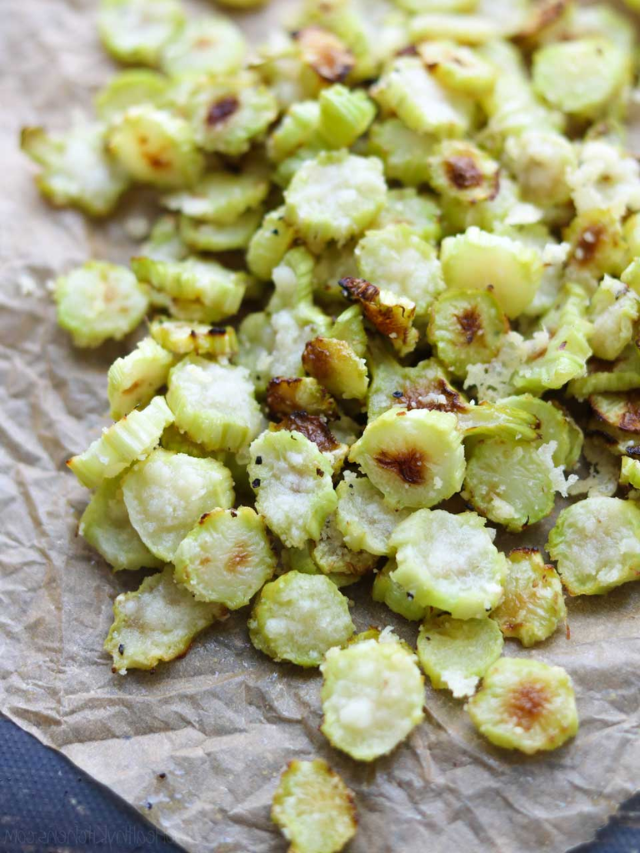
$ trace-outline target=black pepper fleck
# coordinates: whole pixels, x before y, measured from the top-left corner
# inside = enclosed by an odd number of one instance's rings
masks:
[[[263,461],[261,456],[257,456],[254,464],[261,465]]]
[[[120,655],[123,655],[125,650],[124,644],[120,644],[118,647],[118,651]]]
[[[252,481],[251,485],[254,489],[259,487],[261,482],[260,479],[257,478]]]
[[[164,772],[162,772],[158,774],[158,778],[161,780],[167,779],[166,778],[167,774]]]
[[[401,391],[394,391],[392,394],[393,397],[397,399],[398,399],[403,397],[403,392]]]

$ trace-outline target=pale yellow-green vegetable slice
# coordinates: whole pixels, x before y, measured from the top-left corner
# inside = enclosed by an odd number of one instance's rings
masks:
[[[590,318],[593,323],[593,328],[589,337],[589,343],[595,357],[607,360],[615,360],[632,340],[636,322],[640,314],[640,300],[634,291],[621,282],[609,276],[605,276],[591,300]]]
[[[553,560],[557,561],[557,567],[563,583],[570,595],[594,595],[604,593],[617,586],[640,577],[640,508],[636,503],[611,497],[590,497],[564,509],[560,514],[554,527],[550,533],[546,548]]]
[[[510,170],[516,178],[524,200],[545,208],[566,203],[571,199],[571,188],[567,181],[567,172],[577,165],[576,152],[569,140],[561,134],[554,131],[531,129],[517,135],[509,136],[506,141],[505,150],[505,160]]]
[[[110,415],[114,421],[128,414],[135,408],[147,405],[159,389],[166,384],[170,368],[174,365],[174,356],[151,338],[147,337],[141,341],[133,351],[126,356],[117,359],[109,368],[107,393],[110,405]]]
[[[187,433],[190,438],[211,450],[224,450],[236,452],[253,440],[260,430],[262,423],[259,407],[255,399],[253,385],[245,367],[217,363],[198,356],[189,356],[174,367],[170,373],[167,401],[174,414],[177,427]]]
[[[474,12],[478,4],[478,0],[397,0],[398,5],[410,12],[444,12],[467,13]]]
[[[355,551],[366,551],[372,554],[381,556],[390,554],[389,540],[397,525],[409,516],[410,510],[391,507],[385,500],[383,495],[371,482],[367,477],[361,477],[347,470],[336,491],[338,499],[336,515],[336,523],[348,547]]]
[[[288,661],[304,667],[314,667],[320,665],[326,652],[335,646],[341,646],[352,636],[355,630],[349,611],[348,600],[327,577],[291,571],[263,587],[254,605],[249,623],[250,638],[256,648],[278,661]]]
[[[471,49],[451,41],[440,40],[423,42],[417,46],[418,53],[426,67],[442,85],[453,90],[476,97],[485,96],[492,90],[496,80],[497,73],[493,65]]]
[[[451,14],[444,12],[426,12],[416,15],[411,19],[409,27],[409,35],[412,42],[433,41],[453,41],[464,45],[475,46],[481,45],[498,39],[501,33],[501,27],[494,22],[476,14],[465,15]]]
[[[253,143],[261,139],[278,114],[276,98],[267,87],[259,84],[259,80],[250,72],[243,72],[225,77],[206,77],[195,81],[185,99],[183,108],[190,121],[197,144],[208,152],[217,152],[232,157],[237,157],[249,151]]]
[[[190,439],[186,434],[181,432],[173,423],[163,431],[160,442],[161,447],[168,450],[186,454],[198,458],[217,458],[226,454],[213,451],[209,451],[199,444]]]
[[[147,296],[133,274],[125,267],[105,262],[91,261],[55,280],[54,296],[57,306],[57,317],[59,325],[70,333],[76,347],[96,348],[110,338],[120,340],[136,328],[146,313],[148,306]]]
[[[424,509],[414,513],[397,527],[389,542],[396,555],[398,569],[390,576],[424,606],[432,606],[450,612],[455,619],[482,618],[501,601],[507,568],[507,560],[493,544],[494,531],[485,527],[485,519],[472,512],[453,514],[445,511]]]
[[[364,315],[381,334],[387,337],[399,355],[406,355],[414,350],[418,342],[419,334],[413,324],[416,313],[416,304],[405,296],[398,296],[387,290],[382,290],[365,279],[347,277],[340,280],[339,284],[343,294],[349,300],[361,305]]]
[[[276,558],[271,548],[263,520],[251,508],[242,506],[236,510],[215,509],[203,515],[177,548],[173,560],[176,568],[175,581],[184,584],[197,600],[223,604],[233,611],[248,604],[253,596],[275,574]]]
[[[217,358],[230,358],[237,354],[238,350],[237,334],[232,326],[220,327],[202,324],[162,319],[156,319],[149,325],[150,336],[166,351],[180,355],[191,353],[198,355],[206,355]],[[174,365],[171,359],[170,366]]]
[[[302,363],[306,371],[334,396],[346,399],[364,399],[368,386],[368,374],[365,360],[357,355],[352,346],[347,341],[325,337],[317,337],[306,344],[302,356]]]
[[[431,134],[441,138],[464,136],[471,128],[474,110],[473,102],[465,96],[445,88],[438,81],[424,66],[421,59],[414,57],[401,57],[396,59],[379,79],[372,90],[372,95],[387,114],[396,115],[409,129],[421,134]]]
[[[140,247],[139,255],[153,260],[174,261],[184,260],[189,253],[188,248],[181,239],[179,232],[179,225],[178,218],[170,214],[159,217],[156,221],[147,239]]]
[[[170,661],[186,654],[195,636],[217,620],[224,617],[226,610],[219,605],[197,602],[187,590],[173,581],[173,566],[167,566],[164,570],[146,578],[137,591],[119,594],[114,602],[114,621],[109,631],[104,647],[113,657],[113,671],[125,676],[129,669],[153,670],[159,662]]]
[[[628,392],[596,394],[589,397],[589,403],[599,419],[613,427],[631,433],[640,433],[640,393],[636,390]]]
[[[359,273],[365,279],[380,289],[408,299],[415,304],[417,317],[423,317],[437,296],[445,288],[436,250],[428,243],[417,235],[411,226],[402,224],[388,226],[382,229],[369,230],[356,246],[356,255]]]
[[[316,100],[304,100],[290,106],[279,123],[270,134],[266,146],[268,157],[275,163],[280,163],[293,156],[301,149],[311,146],[327,147],[320,141],[319,135],[320,105]]]
[[[195,313],[194,320],[199,319],[203,322],[216,323],[236,313],[241,305],[248,280],[246,274],[228,269],[215,261],[194,257],[181,261],[171,261],[155,260],[143,257],[134,257],[131,261],[132,268],[139,281],[147,284],[171,298],[171,311],[175,314],[180,312],[175,310],[182,306],[185,311],[192,304]]]
[[[321,249],[327,242],[334,240],[341,245],[364,231],[373,221],[384,205],[386,197],[386,186],[382,171],[382,162],[376,158],[355,156],[344,151],[322,153],[315,158],[306,162],[299,168],[285,192],[286,220],[296,228],[312,249]]]
[[[629,210],[638,210],[640,206],[640,168],[635,158],[625,153],[620,146],[604,140],[595,139],[584,142],[579,148],[579,156],[574,168],[567,173],[566,178],[572,192],[572,198],[579,214],[592,209],[608,210],[617,216],[622,216]]]
[[[543,270],[541,258],[535,250],[512,238],[488,233],[472,226],[464,234],[444,239],[441,254],[442,269],[447,287],[454,289],[491,289],[509,319],[519,316],[531,302],[541,281]]]
[[[566,620],[566,610],[560,578],[553,567],[545,564],[539,551],[528,548],[520,548],[510,552],[508,556],[509,568],[505,582],[505,590],[504,599],[491,615],[491,619],[495,620],[505,637],[514,637],[520,640],[523,646],[529,647],[545,640],[554,633],[561,622]]]
[[[213,16],[209,16],[191,20],[182,26],[162,48],[160,60],[163,70],[172,76],[191,74],[206,74],[217,75],[232,74],[241,68],[246,50],[246,44],[240,28],[228,18]]]
[[[337,408],[335,402],[331,396],[320,384],[317,380],[311,377],[297,377],[293,378],[275,377],[267,385],[266,402],[271,416],[280,417],[300,412],[304,412],[310,415],[318,415],[333,418],[337,416]]]
[[[373,101],[361,90],[352,90],[340,84],[336,84],[325,89],[319,94],[319,117],[318,132],[331,148],[347,148],[354,144],[358,138],[364,134],[376,115],[376,107]]]
[[[217,253],[243,249],[247,248],[262,219],[262,209],[248,211],[229,224],[223,224],[195,219],[184,215],[180,219],[180,235],[191,251],[196,252],[208,252]]]
[[[465,459],[461,436],[457,429],[457,420],[452,413],[417,409],[393,408],[381,415],[368,425],[363,435],[351,448],[349,460],[358,464],[371,481],[383,494],[388,503],[395,508],[432,506],[460,491],[465,471]]]
[[[430,173],[428,158],[437,143],[437,137],[413,131],[397,118],[389,118],[374,122],[369,132],[369,140],[368,149],[369,153],[380,158],[384,165],[385,174],[388,179],[397,180],[407,186],[417,186],[428,181]]]
[[[423,669],[428,676],[434,688],[450,690],[455,698],[472,696],[480,680],[501,655],[504,643],[501,631],[494,621],[485,618],[461,620],[445,615],[429,616],[421,626],[417,643],[418,658]]]
[[[92,497],[81,518],[78,532],[112,567],[115,571],[126,570],[136,570],[142,567],[151,568],[162,568],[162,562],[151,553],[131,524],[123,498],[121,482],[123,474],[103,481]]]
[[[148,455],[158,443],[164,428],[172,423],[174,418],[163,397],[155,397],[144,410],[135,410],[108,428],[104,429],[101,437],[93,442],[85,452],[72,458],[67,464],[83,485],[92,488],[99,486],[103,480],[115,477],[137,459],[141,459]]]
[[[340,442],[333,433],[327,424],[326,418],[318,415],[313,415],[298,411],[286,416],[277,424],[270,425],[270,430],[286,430],[292,432],[299,432],[306,438],[313,442],[329,461],[335,474],[340,471],[349,451],[349,446],[345,443]]]
[[[568,470],[574,468],[580,458],[583,442],[583,432],[566,410],[556,401],[546,401],[528,394],[523,394],[506,398],[502,402],[505,406],[522,410],[531,414],[537,419],[536,429],[542,444],[553,442],[557,445],[553,455],[553,461],[556,466],[564,466]]]
[[[604,274],[618,276],[624,271],[627,251],[620,219],[609,210],[591,209],[576,216],[564,233],[564,238],[571,246],[567,270],[568,280],[583,284],[591,294]]]
[[[299,306],[307,307],[312,303],[314,256],[306,249],[300,245],[289,250],[272,272],[272,279],[276,290],[267,305],[267,311],[272,314]]]
[[[196,219],[209,221],[224,225],[229,225],[246,212],[259,206],[265,199],[269,190],[269,179],[263,170],[250,167],[240,173],[220,170],[209,173],[202,178],[193,190],[180,190],[162,196],[162,204],[172,211],[178,211]]]
[[[568,382],[584,375],[587,370],[587,361],[592,353],[583,328],[567,325],[560,328],[550,337],[540,336],[540,340],[533,339],[525,361],[513,378],[514,387],[519,391],[542,394],[547,390],[560,388]]]
[[[313,75],[313,79],[309,79],[309,74],[304,74],[306,86],[313,91],[323,83],[340,83],[346,79],[355,66],[355,56],[339,34],[321,26],[312,25],[303,27],[295,32],[293,37],[304,69],[309,69]]]
[[[533,84],[536,92],[552,106],[574,116],[593,119],[605,112],[627,82],[629,69],[625,53],[608,39],[595,37],[547,45],[536,52],[533,58]]]
[[[55,206],[74,206],[92,216],[100,217],[108,215],[113,211],[120,197],[130,182],[125,170],[110,156],[106,146],[106,132],[103,123],[79,124],[64,133],[51,134],[41,127],[26,127],[22,129],[20,140],[21,149],[42,168],[35,181],[42,195]]]
[[[125,112],[115,117],[110,127],[107,138],[107,149],[133,181],[165,188],[191,186],[200,178],[204,165],[203,155],[197,149],[190,124],[182,118],[167,111],[146,104],[128,108]]]
[[[250,449],[251,459],[248,468],[251,484],[256,494],[256,508],[262,514],[271,530],[280,537],[287,547],[302,548],[308,539],[318,540],[325,520],[336,509],[337,499],[332,482],[332,464],[314,443],[299,432],[283,431],[265,432],[253,442]]]
[[[358,578],[372,571],[377,563],[377,557],[363,550],[357,551],[353,550],[345,544],[344,538],[336,523],[336,517],[333,513],[325,522],[318,541],[311,547],[311,557],[318,568],[324,575],[343,574],[352,575]]]
[[[349,343],[356,354],[360,357],[366,356],[368,345],[368,339],[363,320],[362,311],[358,305],[353,305],[342,312],[335,320],[331,328],[330,333],[330,337]]]
[[[620,392],[640,388],[640,355],[635,345],[629,345],[614,362],[608,362],[595,359],[591,359],[588,364],[588,375],[573,380],[569,385],[567,390],[569,394],[581,400],[591,395],[607,392]]]
[[[394,612],[410,621],[420,621],[425,618],[427,608],[417,603],[413,598],[412,594],[407,592],[401,585],[391,578],[391,573],[397,568],[395,560],[390,559],[376,575],[372,590],[372,596],[373,600],[384,604]]]
[[[558,488],[566,496],[566,487],[562,469],[555,468],[552,455],[557,446],[556,442],[541,447],[538,442],[521,442],[496,438],[489,438],[475,444],[468,457],[464,490],[464,494],[475,510],[494,522],[502,524],[510,531],[516,532],[541,520],[552,512],[555,501],[555,492]]]
[[[176,32],[185,20],[180,2],[172,0],[101,0],[98,15],[98,30],[103,46],[116,59],[123,62],[157,65],[163,47]]]
[[[481,688],[466,706],[473,723],[482,735],[495,745],[507,749],[516,749],[529,755],[558,748],[577,733],[579,724],[573,685],[570,677],[563,668],[524,658],[501,658],[486,674]]]
[[[433,197],[425,193],[419,194],[417,190],[411,187],[389,190],[386,203],[373,224],[374,229],[383,229],[393,225],[407,225],[420,238],[431,243],[436,243],[441,236],[440,217],[440,211],[438,205]]]
[[[296,571],[310,575],[321,575],[323,574],[312,558],[311,553],[311,545],[314,543],[309,542],[302,549],[283,548],[280,555],[284,571]],[[351,574],[341,573],[334,573],[326,575],[337,588],[351,585],[359,581],[359,576]]]
[[[433,189],[443,196],[468,204],[475,204],[482,201],[495,199],[499,190],[499,163],[475,145],[467,141],[455,140],[446,140],[437,146],[429,158],[429,182]]]
[[[148,548],[161,559],[167,561],[173,560],[177,547],[198,521],[203,514],[219,507],[224,509],[230,507],[234,501],[233,481],[227,468],[215,459],[194,457],[157,448],[145,459],[134,466],[123,479],[122,486],[125,502],[131,522]]]
[[[498,301],[491,291],[465,290],[450,289],[438,297],[431,309],[428,332],[428,337],[439,358],[456,377],[465,378],[469,364],[487,363],[497,356],[509,326],[507,319]]]
[[[316,759],[310,761],[291,761],[282,775],[273,799],[271,814],[272,821],[279,826],[285,837],[291,844],[290,853],[339,853],[355,834],[357,829],[357,819],[353,793],[324,760]]]
[[[623,485],[629,485],[636,489],[640,489],[640,461],[629,457],[623,457],[621,461],[620,482]]]
[[[409,409],[431,409],[457,413],[465,409],[468,405],[462,394],[453,388],[441,363],[434,358],[421,361],[414,367],[403,367],[396,361],[388,350],[371,342],[371,356],[370,361],[373,377],[368,397],[368,417],[371,421],[395,405]]]
[[[393,750],[423,720],[424,682],[414,654],[390,632],[385,631],[376,639],[363,639],[343,649],[333,649],[328,652],[321,669],[323,675],[322,704],[324,717],[321,729],[333,746],[360,761],[371,761]]]
[[[130,107],[148,104],[160,107],[164,105],[170,84],[168,78],[157,72],[142,68],[135,68],[122,71],[113,77],[98,93],[94,101],[97,115],[104,121],[109,121]]]
[[[498,403],[482,402],[474,405],[470,404],[461,405],[457,412],[458,426],[465,438],[484,436],[509,439],[515,439],[519,441],[533,441],[538,439],[538,421],[536,416],[515,406]]]
[[[261,280],[270,280],[274,269],[278,266],[291,246],[295,238],[295,231],[285,220],[285,208],[282,206],[266,214],[261,225],[254,233],[248,246],[247,255],[247,265],[251,273]]]

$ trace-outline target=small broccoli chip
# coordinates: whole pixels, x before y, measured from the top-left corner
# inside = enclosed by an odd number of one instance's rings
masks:
[[[465,378],[469,365],[489,362],[497,356],[509,327],[508,322],[495,296],[489,291],[465,290],[448,290],[437,299],[432,307],[428,332],[429,340],[435,348],[439,358],[456,378]]]
[[[424,682],[414,654],[390,632],[384,631],[378,638],[362,639],[344,649],[330,649],[321,668],[323,676],[322,701],[324,717],[321,729],[333,746],[359,761],[371,761],[393,750],[423,720]]]
[[[623,283],[609,276],[605,276],[591,300],[590,318],[593,323],[593,328],[588,340],[594,355],[598,358],[612,361],[617,358],[631,341],[634,335],[635,325],[640,315],[640,298]]]
[[[485,527],[486,520],[472,512],[454,514],[441,510],[424,509],[414,513],[397,527],[390,540],[391,549],[395,551],[398,568],[390,577],[398,583],[420,604],[448,611],[457,619],[482,618],[501,601],[507,568],[507,560],[492,543],[495,532]]]
[[[133,351],[126,356],[117,359],[109,368],[107,393],[109,400],[111,417],[116,420],[130,413],[133,409],[146,406],[161,387],[166,384],[170,369],[174,363],[174,356],[151,338],[147,337],[141,341]]]
[[[359,465],[372,482],[383,494],[388,503],[395,508],[432,506],[460,491],[465,470],[465,461],[461,435],[457,429],[457,420],[452,413],[415,409],[393,408],[381,415],[368,425],[362,437],[352,446],[349,459]]]
[[[275,572],[276,560],[270,545],[263,520],[250,507],[241,507],[236,510],[215,509],[203,515],[193,529],[181,542],[174,556],[176,582],[184,584],[197,600],[222,604],[233,610],[247,605],[253,596]]]
[[[492,90],[498,73],[493,65],[469,47],[457,44],[453,41],[440,40],[438,41],[425,41],[417,46],[418,53],[425,66],[442,85],[449,89],[475,97],[487,96]],[[421,0],[412,0],[417,5],[425,5]]]
[[[323,153],[304,163],[297,171],[285,192],[286,212],[287,221],[297,229],[305,241],[314,249],[321,249],[327,242],[334,240],[342,245],[365,230],[373,221],[384,205],[386,197],[386,186],[382,172],[382,164],[376,157],[365,158],[341,151]]]
[[[509,568],[505,582],[505,590],[504,599],[491,615],[491,619],[495,620],[505,637],[515,637],[527,648],[548,638],[554,633],[560,622],[566,619],[566,609],[560,579],[552,566],[544,564],[543,558],[537,550],[528,548],[520,548],[510,552],[508,556]]]
[[[356,246],[356,254],[358,269],[362,278],[370,282],[378,288],[404,298],[414,303],[416,316],[421,317],[425,315],[435,299],[445,287],[436,250],[418,235],[409,224],[397,224],[374,230],[369,230]],[[373,318],[368,318],[377,326]]]
[[[420,663],[435,689],[449,689],[456,699],[473,695],[480,679],[501,655],[504,641],[501,632],[495,622],[488,618],[461,620],[444,615],[437,615],[426,619],[420,629],[417,648]]]
[[[129,185],[129,178],[125,169],[110,156],[106,146],[106,130],[103,124],[94,123],[75,126],[65,133],[50,134],[40,127],[24,127],[21,133],[21,148],[33,161],[42,167],[35,180],[41,194],[55,206],[74,206],[91,216],[102,217],[112,213],[120,197]]]
[[[420,621],[424,619],[428,609],[415,601],[412,595],[405,590],[402,586],[392,579],[391,574],[396,570],[397,566],[395,559],[390,559],[376,576],[372,589],[372,597],[374,601],[383,603],[392,611],[410,621]]]
[[[203,514],[218,507],[229,508],[234,502],[233,480],[227,468],[216,460],[208,458],[195,458],[182,453],[176,453],[162,449],[156,449],[144,460],[135,464],[122,481],[124,499],[131,523],[151,552],[164,561],[172,561],[180,543],[196,524]]]
[[[362,399],[366,396],[368,385],[368,374],[365,360],[357,355],[352,346],[346,341],[325,337],[318,337],[306,343],[302,356],[302,363],[306,371],[331,394],[338,398],[351,399]]]
[[[346,298],[361,305],[364,315],[381,334],[387,337],[399,355],[405,355],[413,351],[417,345],[419,334],[413,325],[416,312],[416,304],[404,296],[396,296],[392,291],[384,291],[364,279],[347,277],[340,280],[339,284]]]
[[[546,547],[552,558],[557,561],[557,567],[563,583],[570,595],[594,595],[604,593],[624,583],[637,579],[640,575],[640,508],[636,503],[611,497],[590,497],[563,510],[558,517],[555,527],[551,530]]]
[[[305,574],[295,571],[291,571],[264,586],[255,604],[248,624],[252,643],[259,650],[278,661],[288,661],[304,667],[319,667],[328,649],[345,644],[355,631],[349,611],[348,601],[327,576]]]
[[[330,461],[313,442],[298,431],[283,430],[274,432],[266,431],[254,441],[250,448],[250,462],[248,469],[251,484],[256,494],[256,507],[272,531],[279,536],[287,547],[302,548],[308,539],[318,540],[326,518],[336,509],[337,499],[332,482],[332,466]]]
[[[114,600],[114,619],[103,648],[113,656],[113,671],[125,676],[128,669],[152,670],[160,662],[170,661],[186,654],[195,636],[209,626],[226,615],[226,610],[219,605],[199,602],[183,587],[173,581],[173,566],[167,566],[163,571],[146,578],[137,591],[121,594]]]
[[[374,122],[369,132],[368,152],[383,161],[386,178],[396,180],[408,187],[418,186],[428,182],[430,173],[428,158],[437,143],[436,138],[413,131],[397,118],[390,118]]]
[[[144,458],[156,447],[165,428],[174,421],[173,414],[167,405],[164,397],[155,397],[144,410],[135,410],[108,428],[104,429],[101,437],[94,441],[87,450],[69,460],[67,464],[82,484],[89,488],[98,487],[104,480],[115,477],[131,465],[134,461]]]
[[[311,415],[324,416],[330,419],[337,417],[337,408],[335,402],[331,396],[321,385],[317,380],[311,377],[297,377],[293,378],[275,377],[267,385],[266,401],[270,416],[277,418],[301,412]]]
[[[160,62],[164,71],[173,77],[180,78],[184,75],[206,74],[217,75],[233,74],[241,68],[246,50],[246,45],[242,32],[230,19],[216,16],[210,16],[187,22],[181,26],[163,46],[160,58]]]
[[[572,680],[563,668],[521,658],[502,658],[489,670],[478,693],[470,699],[466,707],[474,725],[491,743],[506,749],[516,749],[529,755],[558,748],[577,733],[579,724]]]
[[[147,0],[101,0],[98,18],[98,30],[105,49],[117,60],[128,63],[139,63],[149,65],[158,65],[162,49],[184,22],[184,14],[178,0],[155,0],[151,3]]]
[[[169,376],[169,386],[167,401],[175,416],[176,426],[183,431],[192,439],[210,450],[224,450],[236,452],[253,440],[259,432],[263,422],[248,371],[243,367],[217,363],[198,356],[189,356],[173,368]]]
[[[343,479],[336,489],[338,500],[336,515],[336,523],[348,547],[355,551],[365,551],[378,556],[390,555],[389,540],[397,525],[409,516],[410,510],[391,507],[385,500],[383,495],[371,482],[367,477],[360,477],[349,471],[345,471]]]
[[[441,259],[445,283],[451,289],[490,289],[509,318],[516,318],[526,309],[534,297],[542,278],[543,270],[542,262],[537,251],[510,237],[487,233],[473,226],[463,234],[445,239],[442,244]]]
[[[537,419],[536,429],[542,446],[555,441],[556,445],[553,455],[553,463],[559,467],[563,466],[568,470],[573,469],[578,462],[582,450],[583,440],[582,431],[568,412],[556,401],[546,401],[528,394],[505,398],[501,405],[523,410]]]
[[[499,190],[499,163],[472,143],[455,140],[447,140],[439,145],[429,157],[429,167],[430,171],[429,182],[434,190],[446,197],[469,204],[495,199]]]
[[[330,576],[338,574],[351,575],[358,578],[372,571],[378,562],[378,558],[364,550],[356,551],[347,546],[341,532],[336,523],[336,517],[333,513],[326,520],[319,539],[311,548],[311,556],[315,564],[322,573]]]
[[[273,799],[271,818],[281,829],[287,840],[291,842],[290,853],[339,853],[355,834],[357,829],[357,820],[353,794],[340,777],[321,758],[310,761],[291,761],[282,775]]]
[[[136,570],[142,567],[151,568],[162,568],[162,562],[150,552],[132,525],[123,499],[121,475],[103,481],[92,497],[80,520],[79,533],[112,567],[115,571],[126,570]]]
[[[150,324],[149,329],[152,338],[166,351],[180,355],[192,353],[199,355],[206,355],[213,358],[229,359],[238,353],[237,334],[232,326],[220,327],[203,324],[161,319],[157,319]]]
[[[59,325],[71,334],[74,344],[83,348],[96,348],[111,338],[120,340],[135,329],[143,318],[148,308],[148,300],[144,290],[130,271],[124,267],[105,262],[91,261],[55,281],[54,295],[57,306],[57,316]]]

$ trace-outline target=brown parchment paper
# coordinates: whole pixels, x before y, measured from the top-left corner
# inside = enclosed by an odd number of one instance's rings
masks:
[[[77,107],[89,107],[91,95],[112,70],[95,37],[94,0],[2,0],[0,34],[0,382],[2,454],[0,472],[0,707],[13,720],[118,793],[189,850],[201,853],[277,853],[287,846],[269,820],[269,805],[280,772],[288,760],[319,755],[330,761],[356,793],[361,825],[351,853],[494,851],[502,853],[560,853],[589,838],[639,783],[640,585],[627,585],[605,597],[569,601],[571,640],[560,633],[528,654],[567,668],[575,682],[582,727],[575,741],[553,754],[528,759],[494,749],[476,735],[458,702],[426,687],[427,720],[394,753],[371,766],[359,765],[331,749],[320,732],[319,674],[273,663],[254,650],[247,639],[244,611],[197,639],[186,658],[148,673],[113,676],[101,645],[111,620],[111,603],[117,592],[138,586],[141,573],[114,575],[76,535],[77,520],[88,496],[64,468],[64,461],[95,438],[106,419],[106,368],[128,345],[106,346],[97,352],[74,352],[66,335],[57,330],[46,282],[90,256],[126,261],[130,255],[121,222],[140,208],[140,199],[129,200],[117,220],[96,228],[72,211],[52,211],[37,197],[28,163],[17,150],[18,129],[23,123],[65,127]],[[369,602],[366,582],[349,590],[358,627],[392,624],[412,643],[417,629]],[[265,34],[265,14],[242,18],[255,34]],[[543,542],[549,524],[528,534],[531,541]],[[524,654],[515,642],[507,641],[506,655]]]

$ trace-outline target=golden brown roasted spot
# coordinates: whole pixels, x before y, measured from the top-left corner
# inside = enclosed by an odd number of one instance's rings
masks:
[[[515,720],[517,724],[527,731],[531,729],[541,717],[548,703],[548,694],[544,685],[525,681],[514,690],[509,700],[508,707],[509,716]]]
[[[244,547],[238,545],[227,558],[225,566],[226,570],[230,572],[235,572],[244,567],[249,559],[250,555]]]
[[[448,158],[444,162],[444,166],[449,180],[457,189],[471,189],[482,185],[483,181],[483,174],[478,168],[473,158],[469,156],[460,155]]]
[[[602,225],[596,224],[588,227],[583,231],[579,239],[573,254],[573,259],[580,265],[586,265],[590,263],[596,255],[599,248],[599,244],[605,236],[605,229]]]
[[[482,319],[478,311],[475,307],[469,307],[460,314],[455,316],[467,344],[472,344],[477,337],[483,335],[484,331],[482,323]]]
[[[240,105],[238,99],[234,96],[225,96],[211,105],[207,113],[206,122],[207,126],[214,126],[223,122],[237,111]]]
[[[389,305],[382,304],[380,300],[380,289],[366,280],[348,277],[340,280],[339,285],[345,298],[361,304],[365,316],[380,333],[394,340],[405,341],[410,330],[416,307],[408,308],[401,304]]]
[[[273,417],[281,417],[304,409],[311,414],[326,414],[332,417],[337,414],[335,403],[329,393],[321,390],[322,395],[314,404],[315,411],[300,401],[304,396],[304,381],[300,378],[273,377],[267,386],[266,399],[269,414]]]
[[[305,412],[294,412],[283,419],[275,428],[281,430],[297,431],[316,444],[320,451],[325,452],[335,450],[339,445],[323,417],[315,415],[310,415]]]
[[[401,396],[396,398],[399,404],[404,406],[408,409],[424,409],[455,413],[465,411],[467,406],[458,392],[441,379],[437,379],[435,382],[426,384],[422,386],[418,384],[405,386],[402,391]],[[445,403],[436,398],[441,396],[445,396]]]
[[[425,456],[422,452],[412,448],[408,450],[397,453],[392,453],[384,451],[377,455],[374,461],[381,467],[397,474],[406,483],[412,485],[421,485],[425,480],[427,468]]]
[[[336,83],[343,82],[355,65],[355,59],[352,53],[336,35],[318,26],[309,26],[294,33],[293,35],[300,47],[304,62],[312,67],[319,76],[328,82]]]

